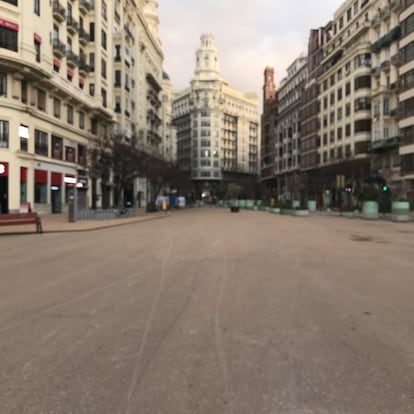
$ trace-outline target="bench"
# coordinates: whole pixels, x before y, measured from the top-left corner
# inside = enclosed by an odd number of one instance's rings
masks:
[[[43,233],[41,220],[39,216],[36,212],[30,212],[28,213],[20,213],[4,214],[0,214],[0,226],[9,226],[29,224],[36,224],[36,233]]]

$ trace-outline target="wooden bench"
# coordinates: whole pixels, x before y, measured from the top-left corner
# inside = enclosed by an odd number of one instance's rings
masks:
[[[30,212],[28,213],[24,213],[4,214],[0,214],[0,226],[9,226],[29,224],[36,224],[36,233],[43,233],[41,220],[39,216],[36,212]]]

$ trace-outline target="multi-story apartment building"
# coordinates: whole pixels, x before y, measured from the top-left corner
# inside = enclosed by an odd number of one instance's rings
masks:
[[[0,108],[0,201],[2,213],[17,210],[22,202],[30,202],[37,211],[47,211],[60,212],[68,197],[70,182],[74,179],[79,183],[78,202],[81,207],[90,204],[89,181],[87,175],[87,144],[109,130],[113,120],[111,85],[112,78],[109,64],[112,60],[112,51],[108,43],[113,17],[107,13],[104,2],[90,2],[85,0],[77,2],[55,1],[47,4],[40,2],[17,1],[0,1]],[[86,57],[93,57],[89,64]]]
[[[399,41],[399,54],[391,56],[394,62],[399,62],[401,66],[399,68],[399,85],[400,89],[399,100],[400,104],[399,113],[400,143],[399,152],[401,159],[401,195],[408,198],[411,202],[412,206],[414,205],[414,0],[402,0],[394,3],[401,7],[400,11],[399,19],[401,30],[401,37]]]
[[[261,118],[261,156],[260,173],[261,193],[264,198],[268,200],[277,196],[276,190],[277,186],[275,175],[275,153],[276,133],[278,110],[277,92],[274,77],[274,68],[266,67],[264,71],[263,100],[263,112]]]
[[[174,122],[177,128],[177,156],[178,162],[181,167],[191,171],[192,178],[198,198],[203,195],[207,198],[224,195],[226,183],[231,182],[237,182],[241,184],[245,192],[253,192],[254,183],[257,178],[259,157],[259,143],[258,100],[256,95],[243,93],[234,89],[220,76],[218,51],[214,44],[214,39],[212,35],[206,34],[201,36],[201,45],[196,54],[196,64],[195,75],[189,88],[175,94],[173,104],[173,112]]]
[[[400,172],[399,139],[398,110],[398,103],[400,87],[399,82],[399,67],[401,63],[398,41],[401,34],[401,28],[399,22],[400,3],[395,1],[391,2],[387,0],[377,0],[372,3],[371,26],[370,32],[372,69],[371,96],[372,140],[369,147],[371,160],[371,176],[377,176],[379,180],[388,183],[395,196],[402,191]]]
[[[172,113],[173,98],[173,94],[172,85],[168,74],[164,72],[163,75],[161,99],[162,103],[162,112],[161,116],[162,122],[162,132],[161,134],[163,138],[162,143],[162,156],[167,160],[171,161],[175,161],[177,157],[177,151],[176,130],[173,124]]]
[[[301,97],[307,81],[308,72],[306,56],[300,56],[287,68],[287,76],[282,80],[278,90],[278,112],[276,132],[275,155],[275,173],[277,180],[277,193],[285,198],[290,200],[304,198],[304,194],[300,194],[305,190],[305,183],[303,182],[302,175],[299,170],[300,164],[299,148],[301,125],[300,117],[301,109]]]
[[[324,36],[322,68],[322,72],[318,80],[320,92],[320,134],[319,159],[321,170],[320,179],[321,191],[324,196],[324,204],[336,206],[342,204],[341,191],[346,182],[353,183],[354,188],[362,185],[362,181],[370,176],[370,148],[372,127],[371,104],[371,75],[372,57],[370,35],[372,8],[369,1],[364,0],[354,1],[350,0],[343,3],[341,7],[335,12],[333,20],[324,28]]]
[[[54,0],[47,4],[37,1],[0,0],[0,7],[0,194],[1,212],[16,211],[22,202],[30,202],[35,210],[42,212],[59,212],[65,209],[72,183],[77,181],[78,207],[100,206],[107,207],[112,204],[111,186],[103,186],[96,180],[88,177],[87,150],[102,137],[112,133],[114,128],[127,138],[140,131],[145,142],[161,148],[161,138],[157,137],[155,142],[148,126],[147,108],[153,88],[159,92],[162,76],[162,51],[156,35],[156,1],[126,0],[111,2],[104,0]],[[136,190],[136,183],[132,183],[125,197],[132,200]],[[159,100],[154,105],[160,110]]]
[[[302,177],[305,183],[306,191],[305,195],[307,199],[317,199],[320,194],[320,177],[319,170],[320,158],[318,153],[320,144],[320,114],[319,91],[318,78],[321,72],[322,49],[324,38],[324,28],[312,29],[308,41],[308,80],[301,95],[301,127],[300,150]],[[321,199],[318,203],[321,204]]]

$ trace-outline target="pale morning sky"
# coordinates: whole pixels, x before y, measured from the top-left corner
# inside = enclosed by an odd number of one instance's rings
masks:
[[[219,50],[221,75],[235,88],[245,92],[256,92],[261,102],[264,67],[269,66],[274,67],[277,86],[286,73],[286,69],[294,59],[307,50],[307,42],[310,29],[325,25],[332,18],[335,11],[343,4],[344,0],[180,0],[159,0],[159,36],[161,40],[164,54],[164,70],[169,74],[174,89],[185,89],[194,75],[195,61],[195,53],[200,44],[201,33],[210,33],[214,35],[216,46]]]

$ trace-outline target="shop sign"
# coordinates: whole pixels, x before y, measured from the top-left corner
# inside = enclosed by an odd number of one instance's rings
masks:
[[[6,162],[0,162],[0,176],[8,176],[8,163]]]

